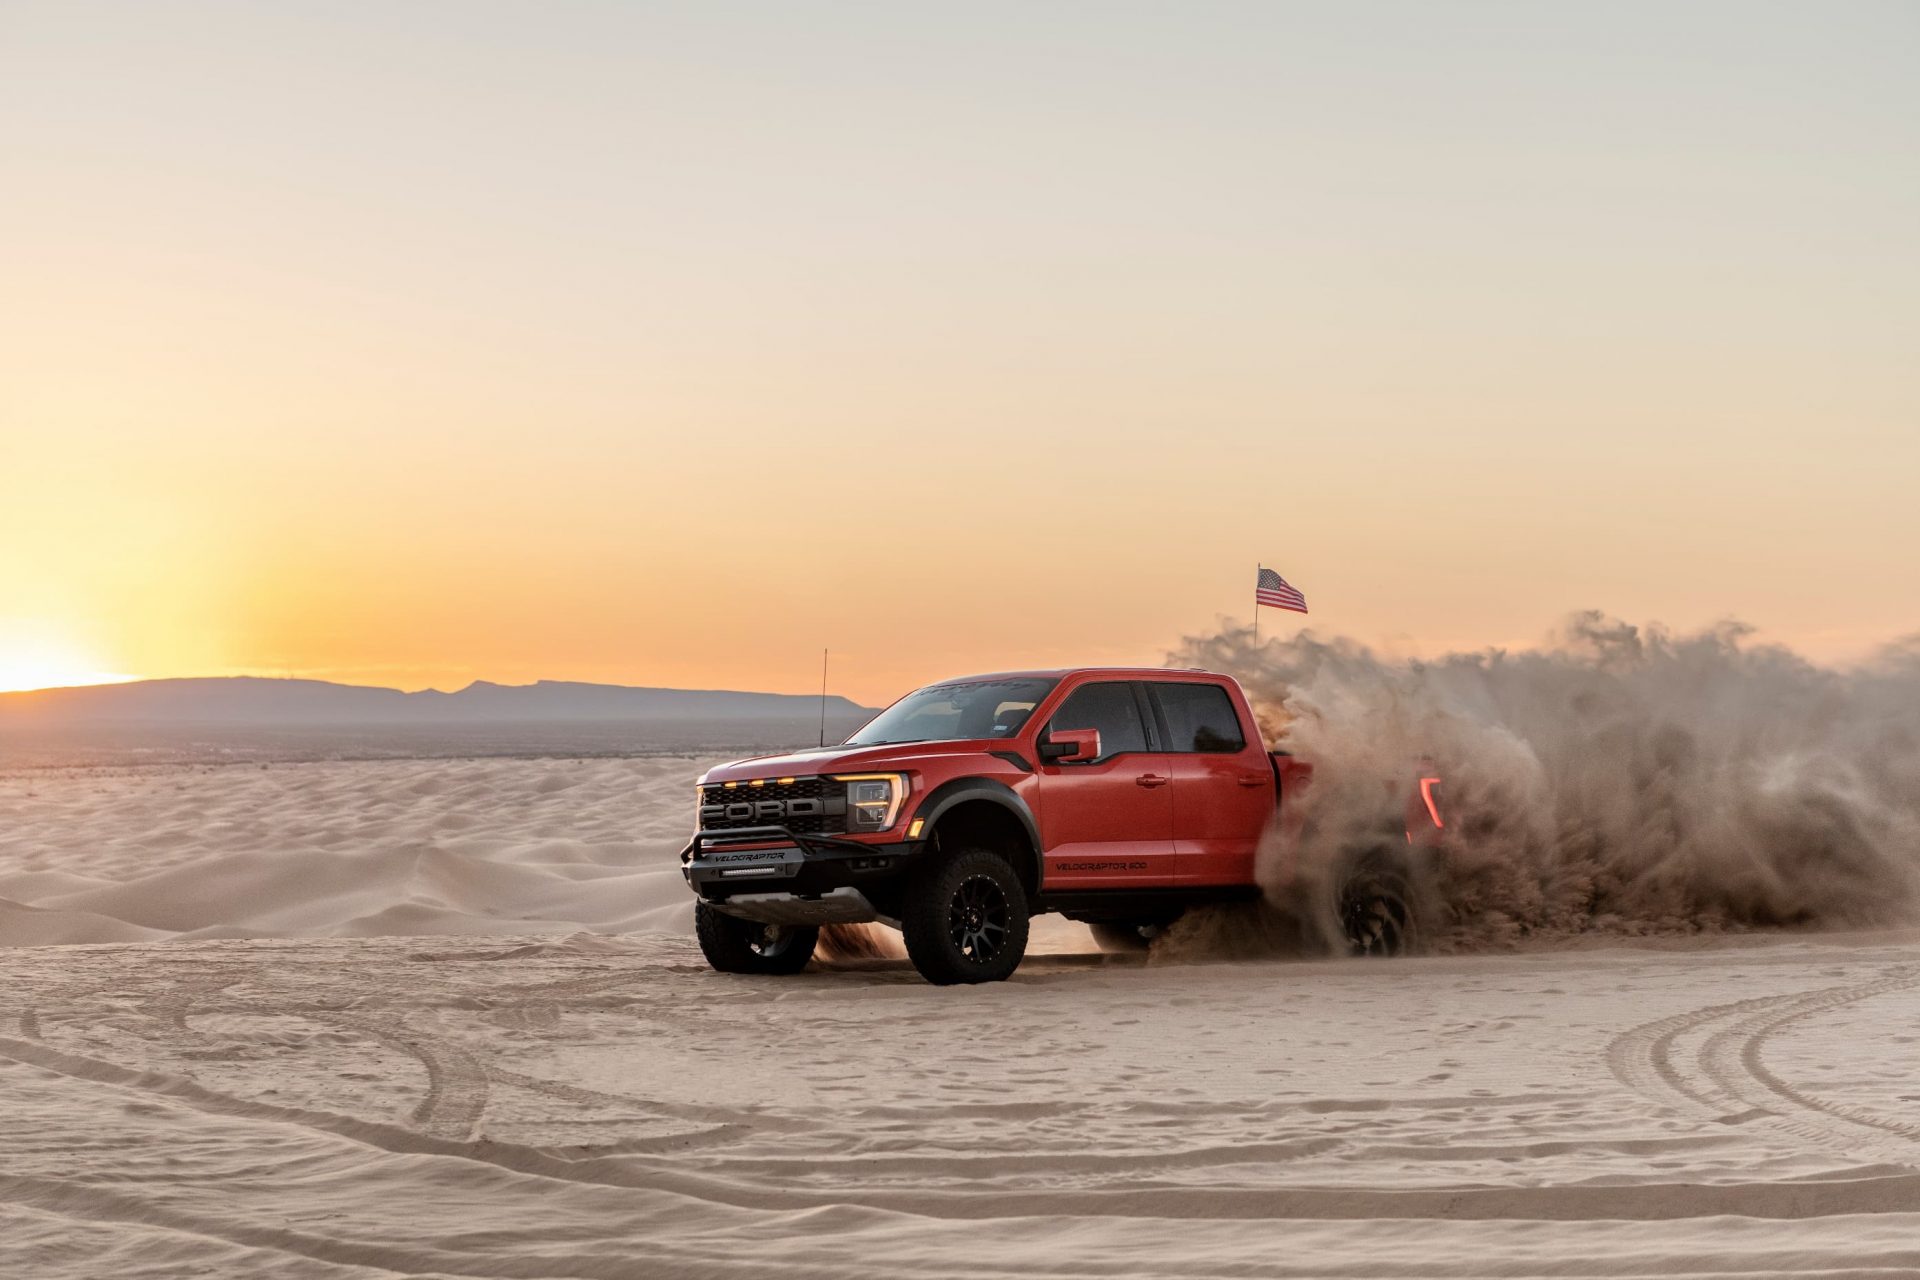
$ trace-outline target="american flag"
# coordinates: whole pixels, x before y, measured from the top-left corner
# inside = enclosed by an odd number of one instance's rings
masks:
[[[1256,587],[1256,603],[1306,614],[1308,610],[1305,598],[1300,592],[1285,581],[1276,571],[1262,567],[1258,571]]]

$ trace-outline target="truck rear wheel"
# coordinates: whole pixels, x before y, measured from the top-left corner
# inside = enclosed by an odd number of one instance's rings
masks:
[[[1339,880],[1334,905],[1339,941],[1348,954],[1358,957],[1398,956],[1413,951],[1418,938],[1412,887],[1407,871],[1396,859],[1375,853],[1356,859]]]
[[[900,924],[908,955],[917,971],[929,982],[939,985],[966,984],[1005,980],[1021,962],[1028,941],[1029,912],[1026,894],[1017,874],[1004,858],[988,849],[964,849],[925,868],[908,887]]]
[[[787,975],[800,972],[812,957],[819,930],[814,927],[772,925],[734,917],[701,900],[695,907],[696,935],[703,953],[714,970],[729,974]]]

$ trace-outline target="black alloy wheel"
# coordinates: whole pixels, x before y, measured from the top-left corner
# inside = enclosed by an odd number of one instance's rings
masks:
[[[1024,955],[1028,939],[1029,915],[1027,895],[1017,874],[1005,858],[991,849],[974,848],[931,859],[914,873],[907,888],[900,923],[909,958],[924,978],[937,985],[970,984],[1003,980],[1013,972]]]
[[[1006,895],[994,877],[984,874],[974,874],[961,882],[949,906],[948,919],[949,939],[956,950],[974,964],[987,966],[1005,947],[1008,940],[1010,907]]]
[[[1372,863],[1361,863],[1343,882],[1335,904],[1340,940],[1347,954],[1365,958],[1398,956],[1407,953],[1413,946],[1416,933],[1409,889],[1405,877],[1395,871]]]

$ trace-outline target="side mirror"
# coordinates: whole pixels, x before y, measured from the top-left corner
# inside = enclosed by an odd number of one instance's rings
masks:
[[[1038,753],[1043,761],[1058,763],[1095,760],[1101,756],[1100,733],[1095,729],[1055,729],[1048,732],[1038,746]]]

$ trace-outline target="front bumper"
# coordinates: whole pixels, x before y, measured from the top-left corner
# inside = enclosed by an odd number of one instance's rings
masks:
[[[681,852],[682,875],[700,898],[725,911],[775,923],[855,922],[889,918],[883,910],[910,861],[926,845],[924,841],[866,843],[840,837],[798,834],[780,826],[699,831]]]

